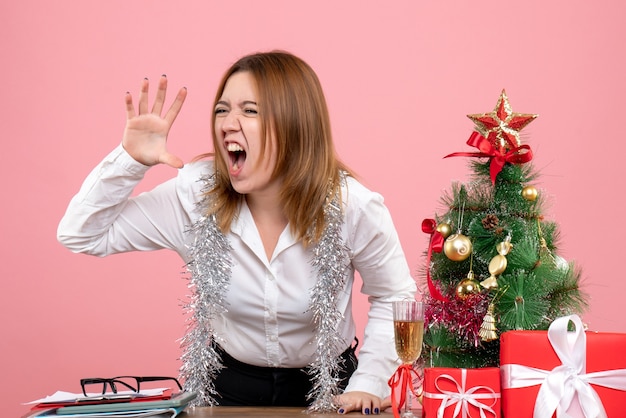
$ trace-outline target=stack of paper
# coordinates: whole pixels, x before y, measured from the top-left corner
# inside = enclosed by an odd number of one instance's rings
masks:
[[[27,415],[26,418],[43,418],[47,417],[68,418],[109,418],[124,417],[128,418],[139,417],[164,418],[174,418],[186,408],[184,406],[179,408],[170,408],[164,409],[160,408],[154,409],[140,409],[129,411],[108,412],[96,413],[98,412],[90,413],[64,414],[58,414],[55,409],[34,412],[30,415]]]
[[[145,417],[174,418],[196,397],[196,393],[183,392],[172,395],[170,389],[152,389],[143,390],[138,393],[130,392],[124,392],[101,394],[87,394],[90,396],[59,391],[52,395],[27,403],[33,405],[31,413],[23,418],[47,417],[70,418],[88,418]]]

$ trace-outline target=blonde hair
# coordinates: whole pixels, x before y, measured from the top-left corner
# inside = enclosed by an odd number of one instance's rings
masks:
[[[319,240],[325,227],[324,208],[328,196],[334,196],[341,191],[341,171],[350,174],[350,170],[338,159],[333,142],[327,105],[319,79],[311,67],[301,59],[283,50],[245,55],[228,69],[221,80],[215,96],[214,106],[221,97],[227,81],[235,73],[247,71],[255,81],[258,95],[257,100],[262,129],[265,133],[262,146],[263,151],[269,147],[270,131],[277,141],[277,162],[272,178],[282,178],[280,199],[294,235],[306,245]],[[228,231],[244,196],[234,190],[229,180],[227,163],[219,153],[215,153],[215,186],[206,193],[213,203],[208,209],[208,215],[216,215],[218,226],[224,233]],[[215,112],[212,118],[213,149],[221,147],[215,134]]]

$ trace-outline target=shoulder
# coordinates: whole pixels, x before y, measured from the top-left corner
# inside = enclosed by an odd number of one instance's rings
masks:
[[[342,193],[344,214],[344,229],[347,239],[347,245],[357,254],[373,245],[378,246],[379,250],[395,241],[393,237],[395,230],[389,209],[387,207],[381,194],[370,189],[359,181],[351,177],[347,177]]]
[[[358,225],[374,225],[378,224],[385,218],[389,216],[389,212],[384,202],[383,196],[379,193],[370,189],[358,180],[352,177],[348,176],[342,189],[343,208],[345,212],[345,222],[350,229],[354,228],[358,228]]]
[[[349,211],[351,209],[362,208],[370,203],[383,204],[384,200],[383,196],[379,193],[372,190],[367,187],[354,177],[347,176],[342,189],[342,195],[344,204]]]

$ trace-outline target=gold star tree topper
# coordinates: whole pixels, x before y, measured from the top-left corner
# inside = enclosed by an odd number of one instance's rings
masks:
[[[488,113],[466,115],[476,124],[476,130],[490,142],[495,147],[502,153],[515,149],[521,145],[519,132],[538,116],[534,114],[513,113],[504,89],[501,94],[493,111]]]

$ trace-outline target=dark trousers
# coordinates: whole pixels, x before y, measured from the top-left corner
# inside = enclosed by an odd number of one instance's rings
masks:
[[[217,351],[221,355],[224,367],[219,373],[215,381],[215,388],[219,395],[216,399],[219,405],[230,406],[306,406],[311,402],[307,400],[307,395],[312,387],[311,376],[306,368],[276,368],[255,366],[240,362],[229,355],[218,346]],[[341,390],[345,389],[349,379],[357,367],[358,362],[355,352],[358,343],[357,339],[354,347],[350,347],[340,356],[343,361],[343,369],[339,376],[339,386]]]

